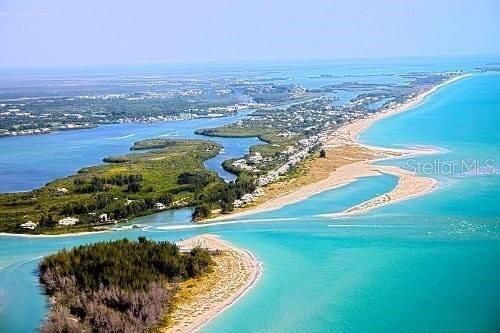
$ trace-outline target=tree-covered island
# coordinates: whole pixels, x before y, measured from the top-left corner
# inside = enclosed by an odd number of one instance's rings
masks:
[[[41,328],[41,332],[121,332],[126,333],[152,331],[165,323],[166,318],[172,308],[173,298],[176,293],[178,283],[210,272],[213,263],[212,256],[207,250],[196,247],[185,253],[180,252],[177,245],[169,242],[154,242],[140,236],[137,242],[125,239],[116,241],[95,243],[91,245],[80,246],[70,250],[62,250],[43,259],[39,267],[39,276],[46,293],[52,297],[53,305],[47,319]]]

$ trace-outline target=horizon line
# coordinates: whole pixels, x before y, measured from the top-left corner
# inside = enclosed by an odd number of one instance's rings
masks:
[[[253,58],[241,59],[217,59],[195,60],[177,60],[163,61],[139,62],[96,63],[62,64],[30,65],[0,66],[0,71],[9,70],[49,69],[66,68],[116,66],[116,67],[127,66],[162,65],[193,65],[216,64],[239,64],[261,62],[305,62],[316,61],[320,62],[354,60],[372,60],[395,59],[436,58],[457,57],[492,56],[500,56],[500,53],[492,52],[494,53],[468,53],[446,54],[420,55],[378,56],[354,57],[333,57],[329,58],[323,57],[285,58],[265,58],[257,59]]]

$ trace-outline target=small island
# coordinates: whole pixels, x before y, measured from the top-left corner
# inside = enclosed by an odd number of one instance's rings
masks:
[[[208,271],[213,262],[208,251],[197,247],[183,254],[175,244],[167,242],[152,242],[141,236],[136,243],[126,239],[110,242],[102,242],[61,251],[45,258],[40,265],[40,279],[48,295],[53,297],[54,305],[41,332],[142,332],[159,324],[170,307],[178,283],[203,274]]]
[[[49,315],[41,328],[41,332],[149,332],[154,331],[177,332],[191,332],[198,329],[233,303],[253,285],[261,273],[261,266],[249,252],[235,247],[213,235],[200,235],[175,244],[168,242],[154,242],[140,236],[137,242],[125,239],[80,246],[70,250],[62,250],[43,259],[39,267],[40,280],[47,294],[51,297],[52,305]]]

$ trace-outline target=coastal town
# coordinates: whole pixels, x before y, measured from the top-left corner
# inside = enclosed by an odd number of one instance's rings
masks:
[[[55,89],[41,86],[31,79],[22,79],[17,83],[22,86],[19,91],[0,92],[0,137],[45,134],[57,131],[87,128],[114,123],[142,123],[187,120],[229,116],[245,109],[256,109],[318,95],[304,92],[301,88],[294,85],[277,85],[271,82],[261,82],[251,77],[246,80],[221,78],[217,77],[203,80],[195,80],[165,76],[152,78],[133,77],[123,82],[112,77],[103,83],[82,79],[76,86],[70,78],[58,80],[53,83]],[[53,89],[60,91],[55,95]]]
[[[250,153],[243,158],[230,161],[224,165],[227,170],[254,176],[257,187],[252,193],[247,193],[235,200],[233,204],[235,208],[242,208],[250,205],[264,195],[266,186],[274,183],[285,177],[296,167],[309,158],[319,154],[322,146],[335,135],[337,130],[344,125],[368,117],[374,113],[390,109],[396,109],[408,100],[412,100],[419,94],[439,84],[460,76],[461,72],[451,72],[438,75],[434,74],[425,80],[421,78],[407,87],[395,87],[391,93],[385,91],[382,95],[357,97],[343,107],[334,107],[330,98],[321,98],[294,104],[284,108],[264,108],[253,113],[252,117],[227,126],[215,129],[203,129],[198,132],[203,135],[236,137],[240,136],[257,135],[268,144],[254,148]],[[373,103],[380,104],[375,110],[366,107]]]
[[[413,90],[441,81],[443,74],[415,73],[409,75],[402,75],[401,78],[409,82],[405,85],[346,82],[328,85],[315,89],[307,89],[300,85],[287,83],[288,78],[276,78],[271,82],[264,82],[255,78],[228,80],[224,78],[214,78],[200,81],[168,78],[146,79],[136,78],[124,85],[117,81],[105,86],[96,85],[92,94],[85,88],[86,95],[76,88],[67,91],[62,95],[56,95],[40,86],[31,91],[29,97],[19,93],[0,94],[0,137],[11,136],[47,134],[56,131],[86,129],[101,125],[115,123],[142,123],[187,120],[202,118],[222,117],[236,113],[242,110],[256,110],[254,118],[260,117],[261,121],[269,121],[266,125],[283,129],[282,136],[293,136],[297,126],[314,131],[315,123],[327,123],[333,125],[352,118],[352,113],[375,112],[385,106],[403,101]],[[338,93],[348,93],[351,97],[343,104],[338,104]],[[274,113],[289,115],[286,117],[275,117]],[[284,109],[289,112],[274,112]],[[23,80],[22,84],[32,84]],[[322,78],[330,78],[326,74]],[[59,83],[64,86],[64,80]]]

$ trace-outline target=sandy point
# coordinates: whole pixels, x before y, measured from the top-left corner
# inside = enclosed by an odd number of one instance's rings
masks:
[[[181,251],[188,251],[194,247],[200,246],[212,252],[215,263],[213,271],[195,280],[189,280],[181,283],[174,300],[174,306],[167,318],[167,326],[161,330],[164,332],[196,332],[218,315],[236,302],[250,289],[255,285],[262,273],[262,266],[250,252],[244,249],[236,247],[228,242],[221,239],[216,235],[204,234],[177,242]]]

